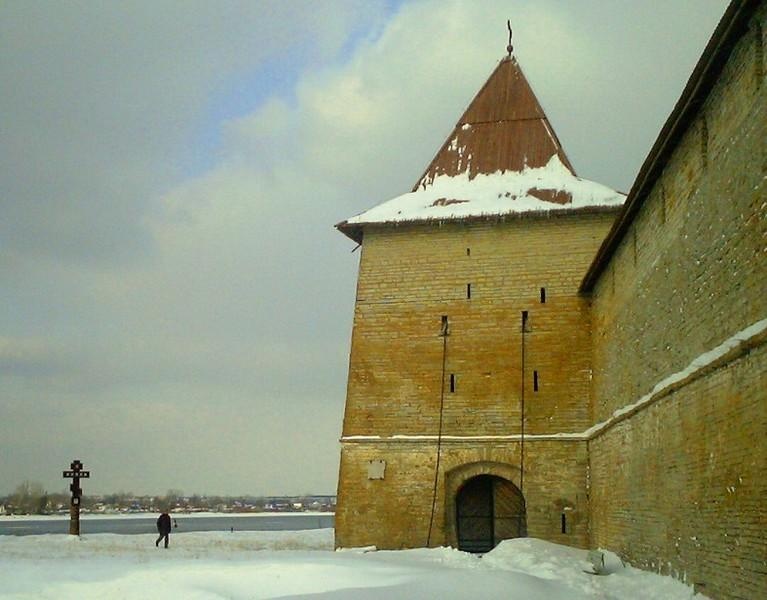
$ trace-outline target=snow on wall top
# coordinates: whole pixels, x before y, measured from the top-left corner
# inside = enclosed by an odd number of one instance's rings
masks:
[[[600,184],[577,177],[554,154],[545,166],[514,171],[477,174],[471,179],[467,171],[454,176],[437,175],[431,183],[423,182],[416,191],[401,195],[374,207],[341,223],[338,227],[378,223],[435,220],[458,220],[469,217],[492,216],[535,211],[567,210],[591,207],[621,206],[625,199],[625,195]]]

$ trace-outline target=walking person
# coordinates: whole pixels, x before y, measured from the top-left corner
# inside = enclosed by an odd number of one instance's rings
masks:
[[[160,541],[164,539],[164,546],[167,550],[169,542],[169,536],[171,529],[171,518],[167,512],[162,512],[156,523],[159,534],[159,536],[155,544],[158,548]]]

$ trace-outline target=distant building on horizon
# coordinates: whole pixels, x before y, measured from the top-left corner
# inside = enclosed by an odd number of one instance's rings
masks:
[[[639,567],[679,576],[709,596],[720,598],[767,597],[767,558],[764,541],[767,450],[767,237],[764,1],[732,1],[627,196],[577,176],[514,56],[504,58],[471,103],[412,191],[336,225],[340,231],[362,246],[351,347],[336,517],[336,545],[396,548],[448,545],[470,551],[487,551],[504,539],[527,535],[576,546],[610,548]]]

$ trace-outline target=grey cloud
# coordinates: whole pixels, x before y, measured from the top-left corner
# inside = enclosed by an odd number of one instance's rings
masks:
[[[0,492],[29,477],[57,489],[59,464],[78,456],[100,475],[90,482],[90,491],[161,492],[170,487],[202,492],[290,493],[334,491],[358,253],[349,254],[354,245],[331,228],[334,223],[410,188],[505,50],[505,18],[514,18],[516,53],[581,176],[626,189],[723,9],[725,1],[678,2],[658,7],[632,2],[458,2],[406,2],[386,24],[376,3],[350,2],[330,5],[318,21],[306,2],[130,3],[94,8],[93,4],[5,4],[0,10],[0,74],[18,84],[0,96],[0,125],[5,143],[0,148],[0,286],[6,293],[0,323],[2,373]],[[264,62],[303,43],[304,70],[289,98],[267,94],[251,113],[223,124],[219,161],[207,172],[188,175],[183,164],[215,88],[256,72]],[[359,23],[368,30],[350,56],[337,54]]]
[[[275,57],[298,42],[307,46],[306,58],[320,60],[336,52],[352,19],[363,14],[360,4],[338,3],[339,11],[327,16],[320,28],[304,2],[231,2],[224,6],[208,2],[125,2],[105,5],[89,3],[5,3],[0,11],[0,74],[7,84],[0,99],[0,129],[4,133],[0,154],[0,208],[4,215],[0,228],[6,247],[25,253],[86,260],[114,260],[142,253],[151,242],[140,220],[158,193],[183,178],[183,146],[192,139],[195,120],[200,118],[212,92],[230,78],[252,72],[262,60]]]

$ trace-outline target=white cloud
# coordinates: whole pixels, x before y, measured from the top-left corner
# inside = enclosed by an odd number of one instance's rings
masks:
[[[406,4],[381,28],[382,9],[374,3],[342,3],[319,19],[301,3],[162,4],[158,13],[142,4],[104,10],[68,5],[49,15],[4,4],[0,21],[0,73],[20,83],[0,104],[12,149],[1,150],[11,170],[0,173],[7,253],[0,257],[0,285],[10,290],[7,313],[0,321],[5,353],[50,362],[46,348],[58,348],[59,371],[42,378],[23,368],[13,372],[6,403],[14,409],[0,425],[0,444],[12,446],[14,466],[0,465],[0,491],[27,477],[45,479],[73,456],[99,462],[92,490],[125,488],[158,492],[172,486],[195,491],[332,492],[337,470],[337,441],[343,405],[357,255],[348,255],[354,245],[332,229],[334,223],[410,189],[505,50],[505,18],[513,18],[515,51],[573,161],[583,176],[626,188],[714,24],[724,2],[681,3],[663,16],[686,33],[673,41],[652,32],[657,10],[629,4],[530,2],[428,0]],[[297,52],[304,66],[291,90],[265,93],[256,109],[220,124],[219,160],[208,171],[188,176],[180,166],[217,87],[257,73],[264,60]],[[362,36],[349,56],[338,54],[360,22],[373,33]],[[652,62],[675,74],[670,88],[645,70]],[[35,432],[20,437],[18,423],[35,423]],[[637,58],[639,37],[646,55]],[[293,45],[310,39],[302,51]]]

